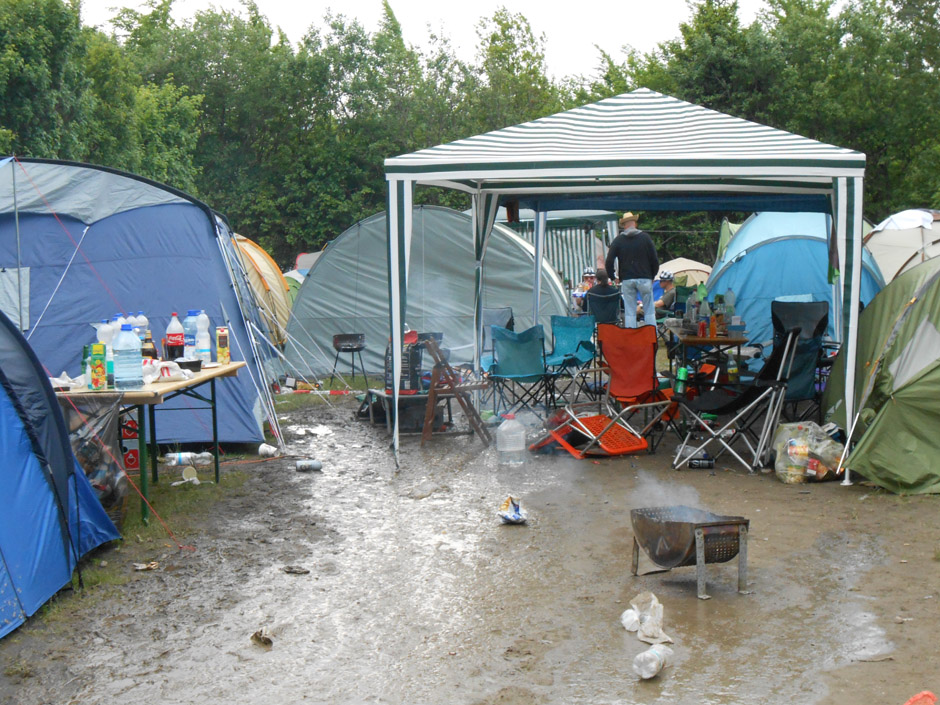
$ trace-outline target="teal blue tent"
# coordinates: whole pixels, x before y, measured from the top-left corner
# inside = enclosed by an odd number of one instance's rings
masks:
[[[833,287],[828,281],[828,240],[833,221],[829,214],[800,212],[791,213],[767,211],[755,214],[745,221],[730,240],[722,256],[715,264],[706,285],[710,301],[730,288],[736,296],[736,313],[745,320],[750,341],[763,344],[773,339],[770,308],[773,300],[781,298],[802,298],[806,300],[830,302],[830,311],[828,336],[833,339],[839,339],[839,317]],[[862,253],[860,300],[866,306],[884,285],[878,266],[867,250]]]

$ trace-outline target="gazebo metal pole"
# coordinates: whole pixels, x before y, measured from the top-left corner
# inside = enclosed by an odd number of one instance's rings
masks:
[[[542,267],[542,263],[547,221],[547,213],[537,206],[535,213],[535,268],[533,302],[533,326],[539,323],[540,302]]]

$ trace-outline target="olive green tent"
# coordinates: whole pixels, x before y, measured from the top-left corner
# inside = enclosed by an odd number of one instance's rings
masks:
[[[859,412],[853,435],[856,442],[844,465],[892,492],[909,494],[940,493],[940,434],[936,433],[940,425],[940,305],[940,257],[922,263],[898,276],[878,294],[860,316],[856,365],[855,391]],[[854,419],[846,419],[844,404],[844,360],[841,354],[835,361],[823,401],[827,418],[847,429]]]

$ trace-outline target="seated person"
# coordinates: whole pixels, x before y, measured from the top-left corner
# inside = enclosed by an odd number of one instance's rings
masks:
[[[662,271],[660,277],[660,282],[663,292],[661,297],[653,303],[655,308],[667,311],[673,310],[676,300],[676,292],[674,282],[674,274],[668,271]]]
[[[674,281],[674,274],[665,270],[660,273],[659,280],[663,292],[660,298],[653,303],[658,317],[665,317],[667,313],[673,310],[676,300],[676,293]],[[638,304],[637,309],[637,316],[642,315],[642,304]]]
[[[587,290],[586,293],[605,296],[620,293],[620,289],[610,284],[609,278],[605,269],[598,269],[595,275],[596,283]],[[587,299],[586,296],[579,300],[581,310],[587,311]],[[594,272],[593,268],[591,271]]]

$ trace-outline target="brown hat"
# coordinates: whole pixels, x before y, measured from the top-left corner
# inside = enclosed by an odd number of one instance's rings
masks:
[[[623,214],[619,220],[619,225],[624,226],[628,222],[632,221],[635,222],[638,220],[638,216],[633,213],[628,211]]]

